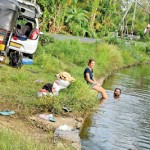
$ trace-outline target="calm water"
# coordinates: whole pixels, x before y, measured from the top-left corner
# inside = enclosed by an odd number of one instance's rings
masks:
[[[82,149],[85,150],[150,150],[150,66],[146,66],[132,67],[133,68],[123,70],[115,74],[107,80],[104,86],[108,93],[109,99],[105,100],[103,104],[100,105],[98,111],[91,115],[88,119],[81,135],[82,143]],[[122,90],[121,98],[119,100],[113,98],[113,90],[117,87],[121,88]]]

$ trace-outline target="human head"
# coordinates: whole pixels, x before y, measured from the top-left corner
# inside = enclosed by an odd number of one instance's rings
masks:
[[[114,97],[119,97],[121,94],[121,89],[120,88],[116,88],[114,91]]]
[[[28,22],[24,25],[27,26],[32,30],[32,23],[30,22]]]
[[[95,60],[93,59],[89,59],[88,64],[89,67],[92,68],[93,68],[95,64]]]
[[[21,29],[21,25],[17,24],[16,28],[20,30]]]

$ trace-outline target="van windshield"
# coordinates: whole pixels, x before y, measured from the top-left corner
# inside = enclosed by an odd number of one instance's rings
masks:
[[[30,20],[26,18],[21,18],[23,17],[19,18],[18,19],[16,23],[16,25],[14,31],[14,35],[18,37],[22,37],[26,38],[24,39],[29,38],[30,34],[33,29],[35,29],[36,23],[35,25],[35,21],[34,21],[30,19]]]

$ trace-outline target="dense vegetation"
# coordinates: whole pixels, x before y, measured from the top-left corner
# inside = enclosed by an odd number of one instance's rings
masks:
[[[108,36],[105,40],[100,43],[85,44],[78,41],[58,41],[50,39],[47,41],[54,41],[44,46],[39,45],[38,49],[35,56],[33,65],[25,65],[20,69],[12,68],[6,65],[0,65],[0,108],[1,110],[8,109],[14,110],[16,113],[15,117],[23,118],[36,113],[40,113],[48,111],[54,113],[54,115],[63,113],[62,107],[66,106],[72,110],[74,115],[79,114],[83,114],[92,110],[96,107],[99,101],[97,98],[97,93],[93,93],[85,82],[83,78],[83,71],[87,64],[88,59],[92,57],[96,60],[96,67],[94,71],[95,76],[98,80],[101,77],[111,73],[116,69],[133,64],[143,63],[150,62],[150,43],[145,43],[130,41],[126,41],[118,39],[114,37],[108,38]],[[0,149],[5,150],[11,150],[15,149],[19,150],[26,149],[28,150],[32,149],[39,150],[51,149],[49,141],[44,144],[43,141],[37,144],[37,139],[27,138],[24,133],[20,134],[12,131],[5,128],[4,129],[0,128]],[[67,89],[62,90],[58,96],[54,97],[51,96],[40,98],[37,97],[37,92],[45,83],[52,82],[56,79],[55,74],[61,71],[65,71],[69,72],[72,76],[76,78],[76,81]],[[43,83],[38,83],[33,82],[38,79],[43,80]],[[65,148],[58,148],[57,145],[52,149],[67,149]],[[73,148],[67,147],[68,150]]]
[[[120,6],[127,7],[127,3],[122,4],[126,0],[72,0],[36,0],[41,7],[44,14],[40,17],[41,29],[50,33],[60,33],[76,35],[87,37],[100,37],[102,38],[101,42],[91,43],[82,43],[79,41],[72,40],[60,41],[55,40],[47,34],[41,37],[41,41],[44,40],[44,44],[39,43],[39,45],[34,58],[34,65],[25,65],[20,69],[12,68],[6,65],[0,65],[0,110],[10,109],[15,111],[18,118],[24,118],[29,115],[45,112],[50,112],[55,115],[59,115],[63,114],[62,106],[66,106],[72,110],[74,115],[79,114],[84,114],[91,111],[98,104],[97,93],[92,91],[85,82],[83,78],[83,71],[87,64],[88,58],[94,58],[96,62],[96,67],[94,71],[94,75],[98,79],[111,73],[115,70],[130,65],[150,62],[150,42],[144,42],[146,43],[123,40],[110,35],[110,32],[113,32],[117,29],[122,17],[124,13]],[[20,150],[24,149],[27,150],[34,149],[38,150],[52,149],[51,145],[49,141],[45,141],[44,143],[28,138],[22,131],[22,136],[5,128],[0,130],[0,149],[5,150],[11,150],[15,149]],[[70,87],[61,91],[58,96],[46,96],[41,98],[37,97],[37,93],[45,83],[52,82],[56,79],[55,74],[61,71],[68,71],[76,80]],[[136,18],[134,24],[134,34],[144,37],[142,32],[148,23],[148,14],[138,6],[137,7]],[[130,31],[131,29],[134,5],[127,18],[127,22]],[[38,79],[44,81],[41,83],[34,83]],[[69,145],[61,149],[71,149]],[[57,144],[53,149],[60,149]],[[142,0],[142,2],[146,2],[148,0]]]
[[[21,70],[17,70],[13,68],[7,66],[3,66],[0,70],[1,77],[0,78],[0,96],[1,108],[7,108],[8,106],[23,115],[24,114],[35,113],[43,111],[49,111],[60,114],[63,112],[62,107],[66,106],[73,110],[74,113],[79,112],[84,114],[87,110],[89,111],[98,104],[96,93],[90,92],[90,90],[83,78],[83,72],[87,64],[88,59],[92,57],[96,60],[95,76],[98,80],[101,77],[111,73],[114,70],[128,65],[140,63],[149,62],[150,43],[146,43],[144,44],[140,42],[128,41],[129,42],[122,40],[114,38],[108,38],[100,43],[91,43],[87,44],[72,40],[70,41],[59,41],[55,40],[47,45],[43,46],[39,45],[39,46],[34,59],[34,65],[28,66],[23,66]],[[56,79],[55,75],[61,71],[66,71],[70,73],[76,80],[68,89],[62,90],[58,96],[51,96],[38,99],[37,93],[45,83],[52,82]],[[45,82],[37,84],[33,82],[39,78]]]
[[[17,131],[12,131],[11,129],[1,128],[0,131],[0,149],[3,150],[35,150],[74,150],[68,142],[65,146],[65,142],[64,145],[64,146],[58,142],[54,145],[53,145],[51,141],[52,137],[52,135],[48,135],[46,139],[41,139],[39,138],[38,142],[36,138],[36,141],[35,138],[28,137],[24,132],[23,130],[21,136],[18,131],[18,134]],[[38,135],[39,134],[35,135],[38,136]]]
[[[47,32],[56,33],[68,33],[70,34],[83,36],[90,37],[101,37],[106,36],[111,32],[115,32],[115,30],[118,30],[119,25],[121,21],[121,20],[130,4],[131,0],[76,0],[37,0],[37,2],[41,7],[43,14],[40,20],[41,24],[41,28],[44,32],[45,29]],[[149,22],[149,16],[148,12],[149,8],[149,1],[147,0],[141,0],[142,8],[141,6],[137,4],[136,9],[135,20],[132,18],[134,18],[134,14],[135,4],[133,4],[127,15],[127,16],[124,21],[123,27],[128,26],[128,31],[130,34],[131,30],[133,24],[134,26],[134,34],[143,37],[143,32],[145,28]]]

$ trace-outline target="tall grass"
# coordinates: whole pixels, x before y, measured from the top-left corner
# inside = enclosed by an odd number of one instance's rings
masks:
[[[98,79],[107,74],[110,74],[114,70],[124,66],[133,64],[137,63],[150,62],[150,51],[149,47],[150,43],[132,42],[128,42],[115,39],[111,40],[111,42],[107,41],[108,42],[100,43],[84,44],[77,41],[54,41],[48,45],[42,46],[40,44],[36,52],[34,60],[34,64],[30,66],[28,65],[23,66],[22,69],[15,69],[3,64],[0,70],[0,109],[11,109],[15,111],[17,115],[24,116],[29,115],[40,112],[50,111],[56,114],[60,114],[63,112],[62,107],[65,106],[71,109],[75,114],[78,113],[83,114],[91,111],[97,105],[98,101],[96,92],[93,92],[83,79],[83,72],[86,66],[89,59],[94,58],[96,62],[96,66],[94,70],[94,76]],[[0,129],[0,150],[48,150],[52,148],[47,145],[39,143],[39,144],[32,139],[26,138],[25,136],[18,134],[6,129]],[[47,96],[40,98],[37,97],[37,92],[41,89],[43,85],[50,82],[52,83],[56,79],[55,74],[61,71],[66,71],[72,75],[76,80],[70,87],[61,91],[58,96]],[[35,83],[34,81],[40,79],[44,82],[40,83]],[[72,149],[68,146],[63,149]],[[55,149],[61,149],[56,146]]]
[[[17,69],[11,68],[7,66],[3,66],[0,70],[1,77],[0,78],[0,100],[1,104],[0,108],[5,108],[9,107],[15,109],[18,113],[27,114],[44,111],[51,111],[55,113],[62,113],[62,106],[67,106],[75,112],[85,113],[87,111],[91,111],[92,108],[97,105],[97,100],[96,93],[91,92],[91,90],[86,83],[83,78],[83,72],[86,66],[89,59],[94,58],[96,62],[96,66],[94,70],[94,74],[97,79],[110,73],[114,70],[124,66],[136,63],[150,62],[148,43],[136,42],[130,41],[132,42],[123,41],[116,39],[115,43],[109,41],[101,43],[91,43],[87,44],[72,40],[70,41],[54,41],[48,45],[42,46],[40,44],[36,52],[34,60],[34,65],[30,66],[23,66],[21,70]],[[55,75],[61,71],[66,71],[72,75],[76,80],[70,87],[61,91],[58,96],[50,97],[44,97],[40,99],[37,96],[37,91],[41,89],[43,85],[50,82],[53,83],[56,78]],[[42,79],[43,83],[36,84],[34,81],[38,79]]]
[[[71,142],[70,144],[68,143],[63,145],[61,142],[57,142],[54,146],[52,143],[51,139],[37,139],[37,137],[29,137],[25,134],[21,133],[5,128],[1,128],[0,131],[0,150],[71,150],[75,149],[71,146]]]
[[[45,149],[50,150],[52,149],[46,145],[41,143],[35,142],[36,141],[32,139],[25,136],[26,135],[21,135],[15,132],[8,129],[0,129],[0,149],[3,150],[47,150]]]

